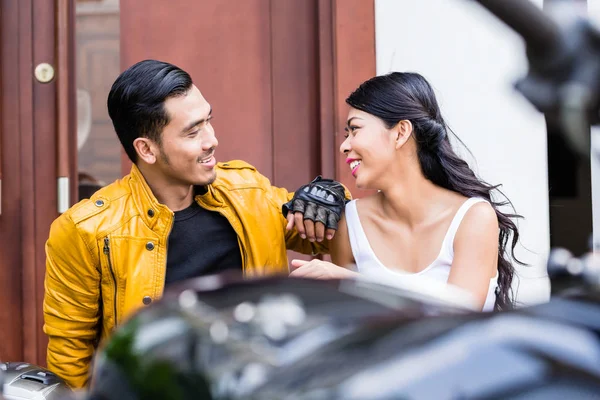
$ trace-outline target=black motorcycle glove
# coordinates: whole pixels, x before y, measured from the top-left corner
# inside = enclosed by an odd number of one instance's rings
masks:
[[[347,201],[344,186],[338,182],[330,179],[323,179],[319,174],[311,183],[301,186],[294,194],[293,198],[282,206],[283,215],[287,217],[288,212],[299,212],[303,214],[303,218],[322,223],[329,229],[337,230],[338,224]]]

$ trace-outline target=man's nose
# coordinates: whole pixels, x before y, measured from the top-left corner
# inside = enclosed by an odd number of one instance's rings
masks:
[[[206,128],[208,128],[208,135],[207,140],[204,141],[203,146],[206,150],[213,148],[218,146],[218,141],[216,137],[214,129],[210,126]]]

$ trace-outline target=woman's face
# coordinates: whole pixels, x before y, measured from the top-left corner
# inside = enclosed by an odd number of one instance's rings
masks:
[[[381,189],[380,183],[385,176],[396,156],[396,143],[397,135],[394,129],[388,129],[382,120],[365,112],[352,108],[350,108],[348,116],[345,138],[339,149],[346,157],[346,162],[356,180],[356,187],[363,189]]]

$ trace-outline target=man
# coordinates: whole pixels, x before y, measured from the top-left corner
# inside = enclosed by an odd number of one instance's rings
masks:
[[[211,123],[212,109],[186,72],[173,65],[153,60],[136,63],[117,78],[109,94],[108,110],[117,134],[127,154],[134,164],[129,175],[105,187],[73,207],[54,221],[46,246],[47,257],[44,306],[45,332],[49,338],[47,357],[48,368],[64,379],[72,388],[81,388],[87,383],[91,359],[98,343],[135,310],[160,298],[167,284],[232,268],[240,270],[248,277],[287,273],[286,248],[306,253],[327,252],[327,241],[319,242],[325,235],[331,239],[344,203],[344,189],[338,182],[317,179],[299,190],[294,197],[284,189],[274,187],[250,165],[240,160],[217,164],[214,155],[218,143]],[[298,213],[282,215],[282,204],[285,213],[290,207]]]

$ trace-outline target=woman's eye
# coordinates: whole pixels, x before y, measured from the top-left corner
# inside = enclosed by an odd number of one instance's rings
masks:
[[[353,137],[356,133],[356,130],[360,128],[357,126],[349,126],[345,128],[344,127],[345,134],[344,132],[344,137],[347,138],[351,133]]]

